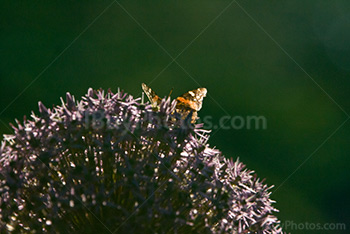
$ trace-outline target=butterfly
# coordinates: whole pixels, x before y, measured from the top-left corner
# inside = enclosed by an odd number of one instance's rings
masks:
[[[202,104],[203,100],[207,93],[207,89],[205,88],[199,88],[194,90],[193,90],[186,93],[176,98],[177,102],[175,109],[176,113],[180,114],[180,115],[184,120],[192,111],[192,123],[195,123],[198,118],[197,112],[202,108]],[[161,98],[149,87],[146,84],[142,83],[142,88],[144,92],[147,96],[150,101],[152,106],[154,107],[158,107],[159,106],[161,102]]]

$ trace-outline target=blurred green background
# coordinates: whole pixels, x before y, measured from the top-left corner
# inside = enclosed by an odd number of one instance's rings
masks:
[[[207,87],[209,95],[204,101],[200,116],[212,116],[214,123],[225,115],[240,116],[266,116],[267,130],[242,129],[214,130],[209,143],[219,149],[228,157],[238,157],[270,185],[275,184],[272,195],[280,212],[278,216],[283,222],[290,221],[297,223],[345,223],[350,230],[349,133],[350,121],[345,122],[350,112],[350,10],[350,1],[244,1],[232,2],[228,0],[158,1],[62,1],[6,1],[1,1],[0,44],[0,134],[12,133],[7,124],[16,118],[21,119],[32,111],[38,112],[37,102],[41,100],[48,107],[58,104],[67,91],[79,99],[90,87],[116,90],[118,86],[136,97],[141,95],[141,82],[147,83],[161,96],[166,96],[174,86],[173,97],[200,86]],[[348,233],[343,230],[321,231],[285,229],[292,233]],[[173,64],[171,56],[178,59]]]

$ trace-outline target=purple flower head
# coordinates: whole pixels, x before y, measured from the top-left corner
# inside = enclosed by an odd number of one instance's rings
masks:
[[[79,102],[68,93],[61,105],[48,109],[39,101],[39,115],[32,114],[30,119],[25,119],[21,124],[18,120],[12,135],[5,135],[0,148],[0,231],[17,233],[195,233],[283,233],[274,214],[277,210],[273,207],[268,186],[261,181],[240,162],[227,159],[219,151],[208,146],[209,131],[202,129],[200,124],[191,124],[191,117],[184,119],[178,118],[174,112],[176,102],[163,98],[159,111],[120,91],[116,93],[90,90]]]

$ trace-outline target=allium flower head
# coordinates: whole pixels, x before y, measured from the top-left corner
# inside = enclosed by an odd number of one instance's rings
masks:
[[[190,116],[183,120],[174,114],[176,102],[169,99],[162,100],[159,110],[155,110],[129,95],[119,91],[115,93],[89,89],[88,93],[78,102],[68,92],[62,104],[51,109],[47,108],[39,101],[39,115],[32,114],[30,120],[24,119],[22,123],[17,120],[13,135],[5,135],[0,150],[0,229],[7,232],[20,233],[178,233],[282,233],[279,222],[273,213],[277,211],[272,205],[268,186],[264,184],[238,160],[226,159],[218,150],[210,148],[208,144],[209,131],[203,130],[201,125],[192,125]]]

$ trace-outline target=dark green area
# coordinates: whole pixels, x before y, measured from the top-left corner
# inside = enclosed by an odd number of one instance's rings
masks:
[[[38,112],[37,102],[42,101],[48,107],[60,103],[59,98],[69,91],[78,99],[90,87],[116,90],[118,86],[134,96],[141,96],[141,82],[149,84],[161,96],[166,96],[174,86],[173,97],[200,86],[207,87],[208,95],[199,116],[212,116],[213,122],[218,124],[220,118],[226,115],[239,116],[266,116],[268,129],[213,130],[209,143],[222,151],[228,157],[238,157],[261,177],[278,188],[271,196],[277,201],[280,220],[298,223],[346,223],[350,229],[349,172],[349,121],[339,127],[348,117],[345,112],[350,113],[349,90],[350,84],[350,4],[346,1],[238,1],[239,5],[234,2],[224,11],[231,1],[194,1],[120,1],[121,6],[116,3],[107,8],[113,1],[33,1],[25,3],[21,1],[2,1],[0,12],[0,133],[11,133],[7,123],[30,115],[31,111]],[[310,230],[286,230],[295,233],[311,233]],[[346,231],[335,230],[321,233],[346,233]],[[171,56],[178,59],[173,64]]]

